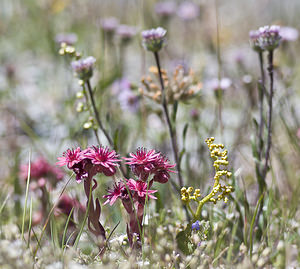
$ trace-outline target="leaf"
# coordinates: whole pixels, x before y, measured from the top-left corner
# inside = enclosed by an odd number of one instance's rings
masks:
[[[178,248],[186,255],[187,255],[191,254],[194,250],[194,248],[195,248],[190,239],[191,235],[191,224],[188,224],[185,230],[180,232],[176,235],[176,240]]]
[[[175,126],[177,112],[178,108],[178,101],[175,101],[173,105],[173,106],[172,121]]]

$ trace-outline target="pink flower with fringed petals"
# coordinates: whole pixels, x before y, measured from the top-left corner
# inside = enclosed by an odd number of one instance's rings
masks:
[[[91,160],[92,164],[99,165],[98,173],[99,172],[103,172],[106,176],[112,176],[116,171],[115,167],[120,165],[117,163],[121,161],[118,158],[118,156],[114,150],[110,151],[108,147],[103,148],[105,147],[100,146],[100,147],[93,146],[92,148],[89,148],[85,154],[85,157]]]
[[[84,151],[81,151],[80,147],[75,148],[77,149],[68,149],[68,150],[64,152],[62,157],[58,157],[59,162],[56,162],[56,165],[62,166],[67,165],[67,166],[70,170],[74,165],[79,163],[80,162],[85,158],[84,153]]]
[[[158,199],[154,196],[150,194],[157,192],[157,190],[149,190],[149,188],[147,192],[148,185],[147,187],[147,182],[142,181],[140,180],[128,179],[127,181],[127,185],[130,190],[135,191],[138,195],[138,196],[143,198],[146,197],[148,191],[148,197],[154,199]]]
[[[112,190],[108,190],[108,192],[109,194],[103,196],[103,198],[107,198],[107,199],[104,203],[104,205],[108,203],[109,203],[111,207],[119,197],[122,197],[124,190],[127,190],[122,182],[117,183],[119,184],[114,184],[114,188]]]
[[[136,152],[137,153],[132,153],[128,154],[132,157],[128,158],[123,158],[127,161],[126,164],[131,165],[145,165],[154,161],[155,161],[160,154],[155,152],[155,150],[146,151],[148,150],[144,148],[138,148]]]

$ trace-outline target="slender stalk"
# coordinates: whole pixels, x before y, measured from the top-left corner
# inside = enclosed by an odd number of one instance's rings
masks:
[[[90,99],[91,104],[93,108],[94,114],[98,125],[101,130],[104,134],[108,141],[111,147],[115,148],[115,146],[112,139],[105,128],[104,127],[100,119],[99,113],[95,103],[93,92],[89,80],[87,80],[86,83],[89,95],[89,99],[88,96],[86,93],[85,88],[84,86],[84,92],[86,100]],[[120,165],[120,170],[123,176],[126,177],[126,173],[123,167],[121,166]],[[96,130],[94,130],[95,135],[99,144],[101,144]]]
[[[86,104],[87,104],[90,115],[91,116],[92,116],[92,112],[90,108],[88,95],[87,94],[85,87],[85,85],[82,86],[84,95],[86,100]],[[96,138],[99,145],[101,144],[100,141],[97,131],[94,127],[93,130],[94,133]]]
[[[113,144],[113,141],[107,131],[104,127],[100,118],[98,110],[96,106],[94,97],[90,82],[91,81],[87,80],[86,83],[90,99],[92,107],[93,107],[95,117],[98,125],[101,130],[104,134],[108,141],[111,146],[115,146]]]
[[[181,174],[181,169],[178,155],[178,151],[176,139],[176,133],[174,129],[172,127],[168,110],[167,105],[167,103],[165,93],[165,89],[161,71],[161,68],[159,59],[158,52],[154,52],[155,59],[159,74],[159,76],[162,92],[162,104],[163,110],[166,120],[171,140],[173,154],[176,164],[176,166],[178,174],[178,181],[181,189],[182,185],[183,187],[183,182]]]
[[[269,102],[269,106],[268,123],[267,130],[268,128],[267,146],[265,154],[265,163],[263,173],[263,178],[265,178],[266,174],[267,174],[268,164],[270,156],[270,152],[272,141],[272,112],[273,100],[274,90],[273,85],[274,81],[273,76],[273,50],[270,50],[268,56],[268,72],[270,80],[270,85]]]
[[[264,65],[263,56],[262,52],[259,52],[259,59],[261,74],[261,88],[259,91],[259,111],[260,115],[259,124],[258,145],[258,151],[259,161],[261,161],[262,156],[263,138],[262,140],[264,122],[263,113],[263,103],[264,97],[265,79],[264,69],[263,67]]]

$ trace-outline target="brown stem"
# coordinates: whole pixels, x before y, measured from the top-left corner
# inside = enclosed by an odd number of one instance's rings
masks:
[[[267,173],[269,160],[270,156],[270,152],[272,141],[272,115],[273,97],[274,93],[273,84],[273,50],[270,50],[268,56],[268,72],[270,79],[270,85],[269,102],[269,106],[268,123],[267,130],[268,128],[267,146],[265,156],[265,163],[263,173],[263,177],[264,179]]]
[[[263,56],[262,52],[259,52],[259,58],[261,74],[261,88],[259,91],[259,111],[260,115],[259,124],[258,145],[258,153],[259,161],[261,161],[262,155],[263,140],[262,139],[264,122],[263,115],[263,106],[264,94],[265,82],[265,78],[263,66],[264,62],[263,61]]]
[[[89,95],[91,102],[91,104],[93,108],[95,117],[98,125],[102,132],[103,132],[109,143],[112,147],[114,146],[113,142],[110,136],[107,131],[104,127],[100,119],[99,113],[95,103],[93,92],[91,87],[89,79],[88,81],[87,79],[86,83]]]
[[[166,120],[171,140],[172,149],[174,158],[176,163],[176,166],[178,174],[178,181],[181,189],[182,186],[183,188],[183,182],[181,174],[180,161],[179,161],[177,145],[176,138],[176,132],[172,127],[168,110],[167,106],[167,102],[166,100],[164,84],[162,76],[158,52],[154,52],[155,59],[157,66],[159,74],[159,76],[162,92],[162,104],[163,110]]]

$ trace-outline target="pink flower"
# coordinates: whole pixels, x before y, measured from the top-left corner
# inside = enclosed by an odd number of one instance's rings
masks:
[[[118,156],[114,150],[109,152],[109,148],[105,148],[101,146],[100,147],[96,147],[94,146],[93,148],[89,148],[85,154],[85,157],[91,160],[92,164],[97,165],[98,170],[96,171],[101,172],[102,172],[107,176],[111,176],[116,173],[116,168],[114,168],[120,164],[116,163],[121,161],[118,158]]]
[[[62,180],[64,175],[63,170],[62,172],[59,168],[55,167],[48,163],[48,161],[43,157],[39,157],[39,158],[31,163],[30,167],[31,189],[35,190],[33,189],[41,188],[47,185],[50,188],[55,187],[58,181]],[[28,175],[29,166],[27,165],[21,165],[20,168],[20,178],[26,180]]]
[[[151,174],[155,174],[153,180],[162,183],[166,183],[170,177],[169,172],[176,172],[170,169],[175,167],[175,165],[170,164],[168,159],[166,157],[162,156],[160,152],[156,152],[153,150],[148,151],[144,148],[139,148],[136,153],[130,153],[131,158],[123,158],[128,161],[125,163],[131,165],[132,172],[139,177],[139,180],[146,181]]]
[[[112,190],[108,190],[108,192],[109,194],[103,196],[103,198],[107,198],[107,199],[104,204],[104,205],[108,203],[112,206],[118,198],[123,196],[124,192],[126,189],[123,183],[122,182],[118,182],[120,183],[114,185],[114,189]]]
[[[77,147],[77,149],[69,149],[65,152],[63,153],[63,157],[58,157],[58,159],[59,161],[55,164],[61,166],[67,165],[67,166],[70,170],[76,164],[80,163],[85,157],[83,153],[80,148],[81,147]]]
[[[140,177],[141,180],[146,181],[154,167],[153,164],[160,154],[155,152],[155,150],[146,151],[148,150],[144,148],[138,148],[136,152],[137,153],[130,153],[131,158],[123,158],[127,161],[126,164],[131,165],[132,172],[139,177]]]
[[[138,196],[143,198],[146,197],[148,191],[148,197],[152,198],[153,199],[158,199],[154,196],[150,194],[157,192],[157,190],[148,190],[147,192],[147,188],[151,188],[149,187],[151,186],[147,186],[147,182],[146,182],[139,180],[135,181],[134,179],[128,179],[127,182],[128,188],[131,190],[136,192]]]

